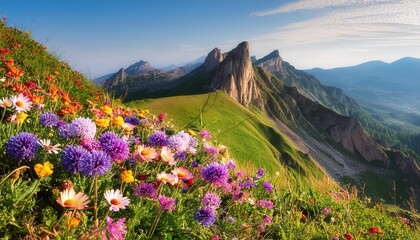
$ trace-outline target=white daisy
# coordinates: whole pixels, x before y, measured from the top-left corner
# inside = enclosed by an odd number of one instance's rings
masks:
[[[43,149],[49,153],[49,154],[53,153],[55,154],[59,154],[57,153],[62,150],[59,148],[60,144],[52,145],[51,144],[51,140],[49,139],[42,139],[38,141],[38,144],[43,147]]]
[[[120,193],[120,191],[119,189],[115,190],[111,189],[112,190],[107,190],[104,195],[106,200],[107,200],[110,205],[110,210],[113,211],[119,211],[119,209],[124,209],[129,205],[130,201],[127,197],[123,197]]]
[[[23,112],[25,112],[29,111],[32,106],[32,103],[29,98],[21,94],[17,95],[19,96],[13,96],[11,99],[12,105],[18,113]]]

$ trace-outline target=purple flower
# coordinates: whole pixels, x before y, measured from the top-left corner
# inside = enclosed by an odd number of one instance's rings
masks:
[[[81,146],[74,146],[70,145],[65,147],[63,151],[63,155],[61,157],[61,161],[65,170],[73,173],[74,174],[78,174],[81,169],[81,164],[82,160],[88,156],[89,152]]]
[[[81,146],[82,146],[89,151],[96,150],[101,150],[102,148],[99,141],[95,139],[87,138],[83,138],[81,142],[80,141]]]
[[[268,200],[259,200],[257,203],[258,206],[262,208],[273,209],[274,205],[274,203],[272,201]]]
[[[175,210],[175,208],[176,200],[172,198],[164,196],[165,195],[160,195],[158,199],[159,204],[160,208],[167,211],[171,211]]]
[[[71,124],[71,128],[73,132],[73,136],[82,138],[86,137],[90,138],[94,138],[94,137],[96,133],[96,125],[91,119],[87,118],[80,117],[72,120]]]
[[[199,135],[203,138],[207,139],[212,137],[211,132],[205,129],[204,129],[200,131]]]
[[[157,197],[157,191],[153,183],[140,183],[136,188],[134,194],[137,197],[148,197],[154,199]]]
[[[264,214],[262,217],[262,219],[265,225],[271,225],[272,223],[272,217]]]
[[[267,192],[271,192],[273,187],[269,182],[265,182],[264,181],[263,186],[266,190]]]
[[[215,210],[220,207],[221,201],[221,200],[219,196],[215,193],[209,192],[204,195],[201,202],[202,207],[206,208],[210,208],[214,210]]]
[[[40,119],[39,121],[42,126],[47,127],[56,127],[57,124],[59,120],[58,116],[52,112],[44,112],[40,115]]]
[[[172,136],[168,139],[168,146],[178,152],[184,152],[188,151],[194,153],[195,153],[195,148],[198,144],[198,143],[197,139],[191,136],[183,131],[179,131],[176,135]]]
[[[232,217],[230,215],[227,219],[227,222],[232,223],[236,220]]]
[[[226,184],[228,179],[228,170],[226,166],[226,165],[215,162],[213,162],[202,169],[202,177],[208,182],[222,185]]]
[[[261,177],[264,175],[264,170],[261,168],[259,168],[257,172],[257,174],[260,178]]]
[[[195,220],[196,220],[202,225],[206,227],[209,227],[215,222],[216,218],[216,212],[209,208],[202,208],[195,212]]]
[[[138,125],[140,123],[140,119],[134,116],[130,116],[126,118],[125,118],[124,122],[127,123],[134,125]]]
[[[100,150],[94,150],[89,154],[84,156],[80,165],[81,169],[79,170],[85,175],[93,177],[97,176],[101,176],[108,172],[111,167],[112,163],[111,159],[104,151]]]
[[[229,160],[226,164],[227,168],[230,169],[235,169],[236,167],[235,161],[231,159],[232,160]]]
[[[33,134],[25,132],[22,132],[10,138],[6,143],[6,150],[9,156],[15,159],[20,161],[24,160],[29,161],[35,158],[36,155],[39,148],[39,146],[37,142],[38,138]]]
[[[242,189],[243,188],[254,187],[256,186],[256,183],[253,181],[249,180],[246,182],[241,184]]]
[[[192,167],[196,168],[196,167],[200,166],[199,165],[197,161],[193,161],[191,165],[192,165]]]
[[[165,133],[161,131],[156,131],[158,132],[153,133],[150,137],[148,141],[147,145],[151,146],[155,146],[162,147],[168,145],[168,141],[167,137]]]
[[[333,237],[332,240],[340,240],[339,237]]]
[[[68,124],[64,122],[60,122],[62,123],[58,126],[58,135],[63,138],[66,139],[68,139],[74,137],[74,134],[73,129],[71,124]]]
[[[107,217],[107,222],[106,231],[104,234],[104,235],[103,239],[107,239],[107,234],[110,240],[122,240],[124,239],[123,235],[127,234],[127,228],[125,224],[125,218],[122,218],[114,222],[113,221],[110,217]]]
[[[129,156],[129,150],[128,143],[124,140],[120,138],[119,138],[117,134],[113,132],[107,132],[103,134],[100,136],[99,141],[103,150],[114,160],[123,161],[127,160]]]
[[[323,215],[327,215],[330,214],[330,210],[327,208],[325,208],[321,210],[321,212]]]

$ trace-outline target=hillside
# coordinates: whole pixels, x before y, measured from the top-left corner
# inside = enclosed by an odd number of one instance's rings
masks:
[[[192,114],[198,106],[202,121],[193,121],[187,126],[197,130],[195,134],[180,126],[176,129],[165,114],[156,116],[135,104],[130,108],[107,96],[81,75],[47,51],[45,47],[31,39],[29,34],[7,26],[0,21],[0,109],[1,113],[0,136],[0,239],[260,239],[303,239],[362,238],[407,239],[420,237],[418,214],[379,203],[371,203],[369,198],[357,199],[357,189],[341,188],[328,178],[310,177],[318,172],[307,160],[307,156],[295,151],[278,132],[271,129],[273,125],[256,109],[247,110],[222,92],[194,96],[194,103],[190,98],[180,97],[176,102],[173,98],[152,107],[172,106],[174,115],[180,116],[179,124],[191,121],[180,112],[180,104],[190,105]],[[248,149],[267,156],[278,153],[280,161],[290,154],[304,170],[296,170],[296,165],[283,170],[279,161],[270,163],[265,173],[265,159],[248,161],[241,159],[239,164],[227,154],[218,138],[234,133],[229,127],[242,125],[241,118],[245,127],[227,149],[234,155],[247,141],[243,135],[263,143],[256,148]],[[200,128],[218,125],[224,131],[211,133]],[[221,119],[222,114],[232,118],[232,122],[224,124],[212,119]],[[277,167],[281,172],[272,174]],[[255,152],[245,156],[254,157]]]

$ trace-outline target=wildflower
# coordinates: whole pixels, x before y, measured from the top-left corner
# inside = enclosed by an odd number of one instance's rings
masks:
[[[118,137],[119,136],[112,132],[105,132],[99,139],[100,142],[103,149],[113,160],[118,161],[124,161],[128,159],[129,155],[129,150],[128,143],[124,140]]]
[[[59,154],[57,153],[62,150],[59,148],[60,144],[52,145],[51,144],[51,140],[49,139],[42,139],[38,141],[38,143],[47,153],[52,154],[50,153]]]
[[[265,225],[260,224],[260,225],[257,226],[258,231],[263,232],[267,231],[266,230],[266,229]]]
[[[264,181],[263,186],[266,190],[267,192],[271,192],[273,187],[269,182],[265,182]]]
[[[407,218],[403,218],[403,222],[408,225],[410,224],[410,220]]]
[[[3,76],[1,79],[0,77],[0,82],[5,82],[6,80],[5,76],[4,78]]]
[[[172,198],[164,196],[165,195],[160,195],[158,199],[158,201],[160,208],[167,211],[171,211],[175,210],[175,208],[176,200]]]
[[[201,205],[206,208],[210,208],[214,210],[215,210],[220,207],[221,201],[221,200],[219,196],[215,193],[209,192],[204,195],[201,201]]]
[[[21,94],[17,95],[19,96],[13,96],[11,99],[12,105],[15,109],[17,113],[29,111],[32,106],[32,103],[29,98]]]
[[[180,167],[177,167],[171,171],[178,179],[184,181],[188,181],[192,179],[193,179],[193,175],[188,171],[188,169]]]
[[[39,163],[34,166],[34,169],[38,177],[41,178],[49,176],[53,173],[53,165],[49,162],[48,161],[43,164],[39,164]]]
[[[106,232],[104,234],[104,238],[102,239],[107,239],[106,235],[107,236],[108,236],[110,240],[122,240],[124,239],[123,235],[127,234],[127,228],[125,224],[125,218],[122,218],[117,221],[113,222],[113,220],[109,217],[107,216],[106,220],[107,220]]]
[[[83,209],[87,207],[90,201],[86,195],[84,193],[80,192],[76,194],[73,188],[69,189],[67,189],[61,192],[60,191],[60,196],[58,197],[57,202],[62,206],[66,208],[77,209]]]
[[[198,144],[196,139],[183,131],[179,131],[176,135],[172,136],[168,139],[168,146],[178,152],[184,152],[186,151],[195,152],[195,149],[194,149],[197,145]]]
[[[38,150],[38,142],[37,144],[38,139],[36,136],[30,133],[24,132],[22,132],[10,138],[6,143],[6,150],[9,156],[15,159],[20,161],[25,160],[29,161],[35,158],[36,155]]]
[[[56,127],[57,124],[59,120],[58,116],[52,112],[44,112],[40,115],[40,119],[39,121],[42,126],[47,127]]]
[[[370,234],[380,234],[382,233],[382,229],[380,227],[372,226],[368,229],[368,230]]]
[[[156,159],[157,155],[158,155],[155,149],[150,147],[148,147],[141,145],[137,145],[133,154],[134,159],[138,160],[141,162],[149,162],[155,159]]]
[[[349,233],[345,233],[343,236],[347,239],[345,240],[353,240],[354,239],[353,235]]]
[[[216,218],[216,212],[209,208],[202,208],[195,212],[195,220],[196,220],[202,225],[205,227],[209,227],[215,222]]]
[[[119,189],[115,190],[111,189],[112,190],[107,190],[104,195],[106,200],[107,200],[110,205],[110,210],[116,212],[120,210],[118,209],[124,209],[129,205],[130,201],[127,197],[123,197]]]
[[[159,121],[162,122],[164,121],[167,116],[167,114],[165,113],[160,113],[158,116]]]
[[[63,151],[63,155],[61,157],[61,161],[65,170],[73,173],[74,174],[78,174],[81,169],[82,162],[89,154],[89,152],[81,146],[74,146],[70,145],[65,147]]]
[[[118,117],[113,117],[111,120],[111,122],[115,125],[121,127],[124,123],[124,119],[120,116],[116,116]]]
[[[100,150],[93,150],[89,154],[85,155],[81,162],[80,167],[80,171],[85,175],[93,177],[103,175],[108,172],[111,167],[112,163],[111,159],[104,151]]]
[[[121,172],[120,175],[121,178],[124,183],[129,183],[134,182],[134,178],[133,173],[131,170],[125,170]]]
[[[162,147],[167,145],[168,144],[168,140],[166,135],[165,133],[161,131],[156,131],[158,132],[153,133],[150,137],[147,143],[148,146],[155,146]]]
[[[268,200],[258,200],[257,203],[258,206],[262,208],[273,209],[274,205],[272,201]]]
[[[337,238],[336,236],[331,239],[333,240],[340,240],[338,236]]]
[[[325,215],[329,215],[330,214],[330,210],[327,208],[325,208],[321,210],[321,214]]]
[[[102,148],[99,141],[98,140],[86,137],[81,140],[80,145],[82,146],[89,151],[96,150],[102,150]]]
[[[200,131],[199,135],[203,138],[205,139],[212,138],[211,132],[205,129],[204,129]]]
[[[131,124],[132,125],[138,125],[140,123],[140,119],[134,116],[130,116],[126,118],[125,118],[124,122],[127,123]]]
[[[163,162],[168,164],[171,165],[175,165],[176,163],[174,156],[175,154],[171,152],[171,150],[167,147],[166,146],[161,149],[160,157]]]
[[[262,219],[265,225],[271,225],[272,223],[272,217],[264,214],[262,217]]]
[[[236,220],[231,216],[230,215],[227,219],[227,222],[232,223]]]
[[[8,98],[4,98],[0,99],[0,107],[2,108],[6,108],[12,106],[12,101]]]
[[[205,166],[202,170],[202,177],[208,182],[222,185],[226,184],[228,179],[228,171],[226,165],[215,162]]]
[[[257,174],[260,178],[261,177],[264,175],[264,170],[261,168],[259,168],[257,172]]]
[[[108,118],[98,118],[94,120],[97,127],[104,128],[105,128],[109,127],[110,123],[110,119]]]
[[[72,124],[62,123],[58,126],[58,135],[63,138],[66,139],[68,139],[74,137],[74,132],[72,128]]]
[[[94,138],[96,131],[96,126],[94,122],[91,119],[87,118],[80,117],[72,120],[71,125],[71,129],[74,133],[73,136],[76,137],[84,138],[85,137]]]
[[[14,114],[12,115],[10,119],[10,122],[17,124],[23,124],[26,119],[29,116],[24,112],[20,112],[22,113]]]
[[[154,199],[157,197],[157,191],[153,183],[140,183],[136,188],[134,194],[137,197],[146,197]]]
[[[99,110],[103,112],[105,114],[111,115],[112,113],[112,108],[108,106],[105,105],[105,106],[100,107]]]
[[[156,182],[159,184],[164,183],[171,183],[171,184],[175,182],[177,183],[178,182],[178,178],[175,175],[166,173],[164,172],[160,172],[162,173],[157,174],[156,178]],[[176,182],[175,180],[176,177]]]
[[[69,222],[69,226],[67,226],[71,229],[76,227],[80,224],[80,220],[76,217],[71,217],[70,221]],[[69,211],[68,214],[71,214]]]

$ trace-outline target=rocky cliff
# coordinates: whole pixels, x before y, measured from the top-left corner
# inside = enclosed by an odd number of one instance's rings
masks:
[[[208,70],[212,68],[212,80],[209,86],[209,90],[223,90],[231,97],[246,107],[252,102],[253,102],[259,105],[259,100],[260,94],[257,87],[250,56],[249,53],[249,44],[246,42],[241,42],[235,49],[223,55],[219,49],[215,49],[211,52],[209,54],[204,64],[204,69]]]

